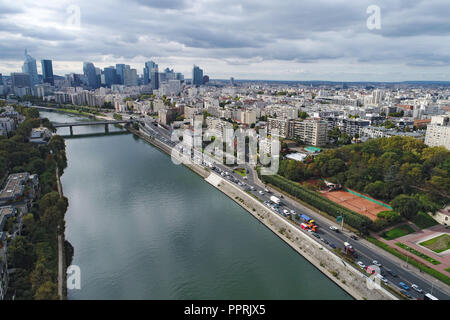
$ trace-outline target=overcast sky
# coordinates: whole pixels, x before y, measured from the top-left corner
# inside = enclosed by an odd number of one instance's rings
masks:
[[[126,0],[82,0],[76,1],[54,0],[0,0],[0,72],[8,76],[10,72],[20,71],[24,58],[25,47],[38,62],[38,72],[41,73],[40,59],[52,59],[55,74],[62,75],[71,72],[82,73],[82,61],[90,61],[101,68],[118,63],[129,64],[141,73],[145,61],[154,60],[161,68],[170,67],[190,78],[193,63],[198,64],[212,79],[226,79],[232,76],[237,79],[310,80],[353,81],[450,80],[450,0],[444,0],[271,0]],[[381,28],[370,30],[367,26],[367,9],[371,4],[380,7]]]

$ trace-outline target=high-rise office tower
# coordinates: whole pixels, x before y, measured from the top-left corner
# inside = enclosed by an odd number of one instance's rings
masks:
[[[90,87],[93,89],[95,89],[99,87],[98,79],[96,69],[93,63],[89,62],[84,62],[83,67],[83,72],[87,79],[88,85]]]
[[[3,80],[1,72],[0,75],[0,85],[3,85]]]
[[[39,84],[39,79],[37,71],[36,62],[36,60],[27,53],[27,50],[25,50],[25,59],[24,63],[22,67],[22,70],[24,73],[28,73],[30,77],[31,85],[32,86]]]
[[[12,86],[15,87],[31,87],[31,78],[29,73],[11,73]]]
[[[158,68],[158,66],[155,62],[151,61],[147,61],[149,62],[145,62],[145,66],[143,70],[143,78],[144,84],[149,84],[151,81],[151,70],[154,68]]]
[[[130,69],[132,68],[128,65],[127,64],[123,70],[124,83],[122,83],[126,86],[137,86],[138,84],[137,70],[135,69]]]
[[[112,66],[104,68],[103,75],[104,73],[104,83],[107,87],[111,87],[111,85],[116,83],[117,77],[116,71],[114,67]]]
[[[117,79],[118,77],[117,82],[119,84],[124,84],[124,80],[123,71],[125,67],[125,64],[116,64],[116,69]]]
[[[151,88],[155,90],[159,89],[159,77],[158,66],[154,67],[156,68],[152,68],[150,73],[151,77]]]
[[[53,87],[54,83],[54,77],[53,73],[52,60],[41,60],[42,71],[43,77],[43,82],[51,84]]]
[[[192,76],[192,84],[198,86],[203,84],[203,70],[198,67],[199,66],[194,65],[193,67]]]

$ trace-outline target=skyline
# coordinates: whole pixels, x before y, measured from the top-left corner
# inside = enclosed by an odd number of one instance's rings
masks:
[[[213,79],[262,80],[310,81],[379,81],[383,82],[410,81],[450,81],[450,38],[446,12],[450,12],[450,3],[436,0],[430,1],[360,1],[354,5],[341,0],[305,1],[286,1],[282,3],[226,1],[185,1],[181,0],[163,1],[155,0],[151,1],[133,0],[125,7],[116,1],[61,1],[56,4],[44,1],[37,5],[28,0],[12,4],[0,0],[0,24],[3,28],[0,37],[0,73],[5,75],[19,71],[23,63],[23,52],[25,47],[36,60],[52,59],[55,76],[73,72],[82,73],[83,61],[89,61],[102,68],[119,63],[129,64],[141,74],[145,61],[153,60],[161,66],[173,68],[186,75],[190,74],[194,64],[199,65]],[[381,29],[371,30],[366,26],[369,15],[366,9],[372,4],[380,7]]]

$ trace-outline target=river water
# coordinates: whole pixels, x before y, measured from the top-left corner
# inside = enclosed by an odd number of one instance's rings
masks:
[[[68,165],[62,177],[63,192],[70,202],[66,218],[66,238],[74,247],[73,264],[81,268],[81,290],[68,290],[68,299],[350,299],[352,298],[237,204],[185,167],[171,163],[170,157],[131,134],[96,136],[66,139]],[[56,122],[73,122],[83,118],[41,111],[41,116]],[[74,134],[104,132],[104,126],[74,127]],[[69,128],[60,128],[58,133],[64,135],[69,133]]]

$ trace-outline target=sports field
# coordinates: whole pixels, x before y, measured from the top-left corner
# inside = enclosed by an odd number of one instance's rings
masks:
[[[380,212],[390,210],[383,206],[366,199],[359,196],[346,191],[341,190],[339,191],[325,192],[321,194],[330,200],[356,212],[366,216],[374,221],[377,219],[377,214]]]

